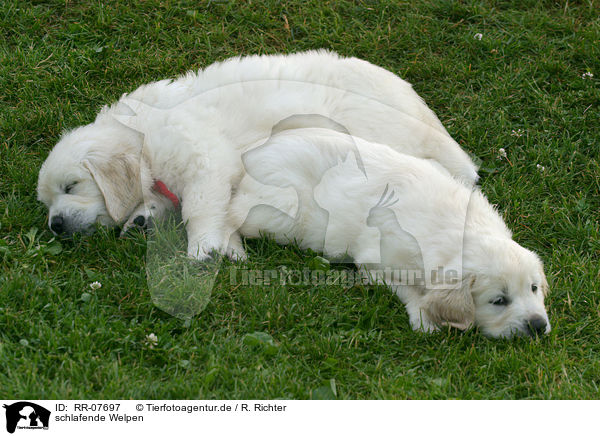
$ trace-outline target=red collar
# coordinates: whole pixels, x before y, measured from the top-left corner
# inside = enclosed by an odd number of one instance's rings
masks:
[[[163,182],[159,180],[155,180],[154,184],[152,188],[157,192],[161,194],[169,199],[173,205],[175,209],[178,209],[180,205],[180,202],[177,196],[170,191]]]

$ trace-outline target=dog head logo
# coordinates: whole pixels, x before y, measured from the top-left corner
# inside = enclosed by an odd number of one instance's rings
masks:
[[[51,412],[43,407],[31,402],[22,401],[8,405],[2,405],[6,410],[6,428],[9,433],[14,433],[17,428],[22,429],[48,429],[50,416]]]

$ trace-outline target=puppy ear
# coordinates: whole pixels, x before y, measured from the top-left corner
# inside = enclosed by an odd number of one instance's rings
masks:
[[[549,291],[549,285],[543,270],[543,268],[542,267],[541,276],[542,280],[541,287],[542,292],[544,297],[545,297],[548,295]]]
[[[142,200],[142,193],[140,175],[140,164],[137,156],[126,153],[119,153],[113,155],[107,156],[99,154],[91,154],[83,161],[83,165],[89,170],[103,195],[108,213],[117,224],[122,224],[130,215],[133,210]]]
[[[469,275],[463,279],[460,287],[452,289],[439,289],[428,291],[425,297],[425,309],[426,313],[435,324],[442,326],[450,326],[464,331],[473,325],[475,316],[475,308],[473,299],[471,293],[472,287],[475,281],[475,276]]]

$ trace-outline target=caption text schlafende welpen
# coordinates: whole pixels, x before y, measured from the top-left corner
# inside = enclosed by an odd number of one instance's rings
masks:
[[[59,422],[120,422],[124,423],[137,422],[143,422],[145,418],[141,415],[123,413],[121,407],[121,403],[92,403],[56,404],[54,408],[57,413],[54,415],[53,420]]]

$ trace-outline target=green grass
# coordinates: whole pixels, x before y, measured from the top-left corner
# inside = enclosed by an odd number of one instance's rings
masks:
[[[139,3],[5,0],[0,7],[0,369],[0,398],[312,398],[333,396],[332,383],[339,398],[599,398],[600,377],[600,236],[600,166],[599,162],[600,44],[599,2],[595,1],[498,1],[324,2],[320,0],[280,2],[184,2],[147,0]],[[224,264],[206,309],[186,322],[159,310],[152,302],[146,276],[146,236],[138,233],[124,240],[104,230],[89,238],[57,243],[48,232],[44,207],[36,202],[35,189],[38,169],[62,131],[91,121],[101,106],[143,83],[180,74],[238,54],[291,52],[322,47],[367,59],[405,77],[434,109],[455,140],[482,162],[482,190],[501,209],[518,242],[540,253],[552,287],[547,302],[554,331],[542,339],[490,340],[474,332],[447,331],[429,336],[411,332],[403,306],[383,287],[229,286],[230,264]],[[260,240],[248,242],[248,268],[305,267],[316,255]],[[154,332],[159,342],[152,348],[145,337]],[[88,286],[98,280],[103,286],[93,292]],[[498,159],[500,147],[505,149],[509,159]]]

